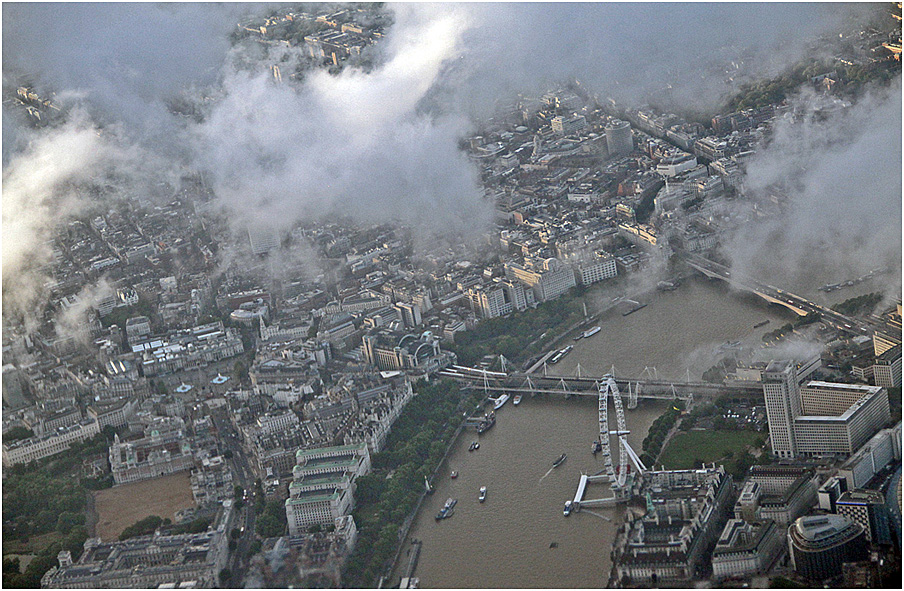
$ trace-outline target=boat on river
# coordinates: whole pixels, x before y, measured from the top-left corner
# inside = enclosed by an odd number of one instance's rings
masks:
[[[638,304],[633,308],[623,313],[623,317],[631,314],[641,309],[646,307],[648,304]]]
[[[482,486],[479,490],[479,499],[478,497],[479,502],[483,503],[485,501],[487,492],[487,488],[486,486]]]
[[[522,399],[523,396],[520,394],[515,395],[515,396],[513,400],[513,405],[517,406],[521,403]]]
[[[569,345],[564,348],[558,351],[549,361],[550,364],[554,364],[559,362],[565,356],[573,350],[574,346],[573,345]]]
[[[563,463],[566,459],[567,456],[564,452],[560,457],[553,462],[553,467],[557,467]]]
[[[511,395],[507,394],[502,394],[499,398],[495,399],[494,406],[494,410],[497,410],[503,406],[509,399]]]
[[[660,291],[672,291],[678,289],[678,284],[674,282],[666,281],[659,281],[656,288]]]
[[[451,517],[454,513],[454,507],[458,501],[452,498],[448,498],[446,502],[442,509],[438,512],[435,518],[437,521]]]
[[[586,331],[582,334],[583,338],[588,338],[600,332],[601,328],[600,326],[596,326]]]
[[[487,415],[485,415],[484,419],[479,423],[476,429],[478,434],[482,434],[483,433],[495,425],[496,419],[495,414],[496,413],[492,412]]]

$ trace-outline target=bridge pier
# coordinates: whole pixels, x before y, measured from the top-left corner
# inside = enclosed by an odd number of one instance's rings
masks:
[[[641,387],[640,383],[636,383],[634,389],[632,390],[630,381],[627,389],[628,393],[628,397],[627,408],[630,410],[636,409],[638,405],[638,397],[639,391]]]
[[[613,506],[619,503],[627,502],[631,498],[631,494],[624,494],[623,489],[612,489],[613,496],[611,497],[592,499],[584,499],[587,484],[597,482],[611,482],[609,474],[604,474],[592,476],[582,474],[574,497],[572,501],[573,510],[577,512],[583,507],[602,507]]]

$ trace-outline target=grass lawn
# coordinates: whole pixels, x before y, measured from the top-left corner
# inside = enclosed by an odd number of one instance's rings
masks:
[[[727,470],[729,461],[724,460],[729,453],[733,453],[733,458],[739,457],[744,451],[746,447],[755,445],[758,439],[762,438],[764,434],[754,431],[720,430],[718,431],[694,431],[676,434],[672,439],[660,458],[660,463],[664,465],[666,469],[684,469],[699,468],[701,461],[709,463],[723,460]]]

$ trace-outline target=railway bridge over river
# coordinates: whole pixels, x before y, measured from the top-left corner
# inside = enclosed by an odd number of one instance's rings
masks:
[[[486,392],[530,395],[549,394],[598,397],[600,385],[606,382],[610,374],[604,376],[535,374],[519,372],[499,372],[453,365],[439,372],[441,376],[450,378]],[[615,377],[615,382],[626,396],[628,409],[635,408],[638,399],[687,400],[716,397],[727,394],[739,397],[763,397],[762,385],[758,382],[718,384],[703,382],[663,380],[655,376],[644,377]]]

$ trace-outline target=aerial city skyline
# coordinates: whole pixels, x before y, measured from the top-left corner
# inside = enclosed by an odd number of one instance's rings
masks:
[[[10,3],[3,6],[3,585],[9,588],[281,588],[302,586],[427,588],[874,587],[901,584],[901,4],[592,3],[266,4]]]

